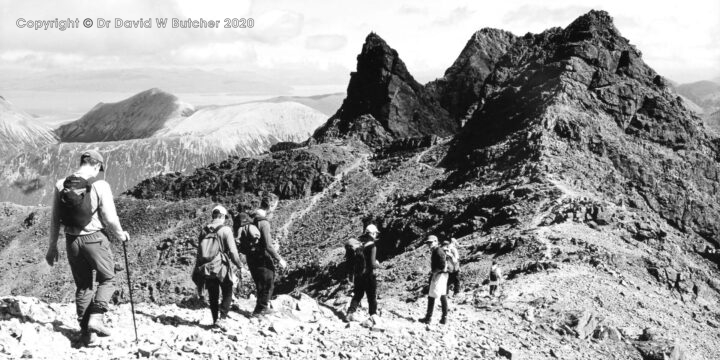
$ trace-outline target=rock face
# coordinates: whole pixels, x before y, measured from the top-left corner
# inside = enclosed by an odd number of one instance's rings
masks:
[[[154,88],[135,95],[125,100],[115,103],[108,104],[100,103],[78,120],[61,126],[55,131],[62,142],[101,142],[148,138],[164,127],[168,121],[178,118],[190,116],[194,111],[193,106],[180,102],[176,96]]]
[[[372,145],[384,144],[393,138],[414,137],[428,135],[446,136],[455,134],[459,127],[439,105],[425,88],[412,77],[395,50],[391,48],[377,34],[371,33],[367,37],[361,52],[358,56],[357,71],[352,73],[343,105],[334,116],[314,133],[313,138],[322,143],[332,139],[363,134],[367,135],[364,141]]]
[[[144,180],[127,193],[139,199],[150,199],[157,198],[173,200],[237,194],[265,192],[277,194],[282,199],[296,199],[306,197],[323,189],[334,180],[333,172],[341,165],[308,150],[289,150],[258,158],[233,158],[195,170],[194,174],[185,176],[178,173],[162,175]]]
[[[4,158],[17,153],[49,144],[57,142],[57,139],[51,130],[39,125],[33,124],[33,118],[28,114],[19,109],[15,108],[10,102],[0,96],[0,158]]]
[[[516,41],[516,36],[509,32],[490,28],[485,28],[478,31],[470,38],[462,51],[451,67],[447,69],[443,77],[429,83],[426,87],[434,93],[443,108],[447,110],[454,119],[462,119],[473,113],[471,107],[475,107],[480,99],[480,91],[485,80],[508,49]]]
[[[684,105],[662,78],[643,62],[639,51],[621,36],[607,12],[593,11],[576,20],[565,29],[554,28],[538,35],[526,35],[518,40],[488,78],[482,90],[485,104],[477,110],[450,151],[447,163],[455,163],[458,170],[449,183],[486,176],[504,169],[518,175],[542,178],[549,174],[569,181],[585,190],[599,192],[616,202],[655,212],[673,226],[699,235],[714,243],[720,234],[717,186],[719,178],[716,163],[718,156],[717,145],[709,136],[700,119]]]

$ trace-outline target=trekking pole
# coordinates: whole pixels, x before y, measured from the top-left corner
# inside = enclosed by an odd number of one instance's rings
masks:
[[[132,291],[132,287],[130,269],[128,262],[126,246],[126,241],[122,241],[122,244],[124,253],[125,267],[128,283],[129,292],[133,324],[136,342],[136,347],[139,343],[135,315],[133,298]],[[137,354],[139,358],[139,349]]]

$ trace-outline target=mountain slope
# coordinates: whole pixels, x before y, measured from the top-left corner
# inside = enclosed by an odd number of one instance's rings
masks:
[[[0,200],[29,205],[48,202],[55,181],[75,170],[81,151],[92,147],[103,153],[108,164],[106,173],[107,179],[117,194],[129,189],[144,179],[163,173],[192,172],[196,167],[223,160],[230,156],[247,156],[259,154],[266,151],[276,142],[300,141],[308,138],[315,129],[326,120],[326,116],[320,112],[301,104],[291,102],[273,103],[255,103],[204,108],[188,116],[182,116],[182,109],[187,109],[174,96],[154,90],[149,90],[110,107],[99,106],[80,120],[62,127],[59,133],[75,136],[74,140],[141,136],[142,138],[117,141],[77,142],[65,142],[49,145],[11,156],[0,168]],[[154,114],[158,116],[144,118],[139,114]],[[85,125],[90,121],[96,121],[99,126]],[[157,102],[165,104],[158,109],[153,106]]]
[[[452,66],[447,69],[443,77],[431,82],[427,86],[429,90],[435,94],[440,103],[450,114],[454,119],[462,119],[472,112],[471,107],[476,105],[480,98],[480,90],[486,78],[493,70],[496,64],[517,38],[512,34],[502,30],[485,28],[476,32],[469,40]]]
[[[698,105],[702,107],[706,114],[710,114],[716,111],[720,110],[720,83],[709,81],[700,81],[692,83],[677,85],[677,92],[686,97]]]
[[[388,144],[393,139],[431,135],[447,136],[455,134],[459,128],[458,123],[450,118],[448,113],[436,102],[425,88],[412,77],[395,50],[389,47],[384,40],[374,33],[367,36],[361,52],[358,56],[357,71],[352,73],[343,105],[327,122],[314,133],[313,138],[321,142],[346,136],[359,135],[367,143],[374,145]]]
[[[56,132],[62,142],[81,142],[88,143],[95,142],[116,141],[147,138],[152,136],[166,125],[166,123],[175,119],[186,117],[193,113],[194,109],[191,105],[180,102],[176,96],[154,88],[137,94],[125,100],[116,103],[106,104],[100,103],[76,121],[59,127]]]
[[[57,139],[51,130],[39,125],[34,124],[32,117],[28,114],[16,108],[4,98],[0,97],[0,153],[0,157],[5,157],[16,153],[56,142]]]
[[[345,93],[335,93],[329,94],[307,96],[281,96],[259,101],[258,102],[278,103],[285,102],[293,102],[302,104],[319,111],[328,116],[332,116],[340,107],[345,96]]]

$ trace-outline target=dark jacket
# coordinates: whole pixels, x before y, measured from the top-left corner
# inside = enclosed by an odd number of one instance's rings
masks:
[[[446,272],[446,255],[444,251],[440,245],[433,250],[431,257],[431,269],[432,273],[442,272]]]
[[[273,260],[279,262],[281,258],[275,249],[271,234],[270,223],[265,217],[259,216],[255,216],[254,223],[261,235],[260,242],[265,245],[265,251],[260,253],[256,256],[252,256],[248,257],[248,266],[253,265],[257,267],[266,267],[274,270],[275,269]]]
[[[363,245],[363,251],[365,260],[365,264],[364,271],[362,275],[374,275],[374,270],[377,266],[376,259],[376,246],[373,238],[366,234],[363,234],[359,239]],[[360,275],[359,273],[355,275]]]

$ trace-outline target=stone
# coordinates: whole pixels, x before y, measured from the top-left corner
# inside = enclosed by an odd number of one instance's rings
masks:
[[[501,345],[498,349],[497,354],[502,357],[506,358],[510,360],[514,360],[521,359],[520,355],[518,350],[511,347]]]

